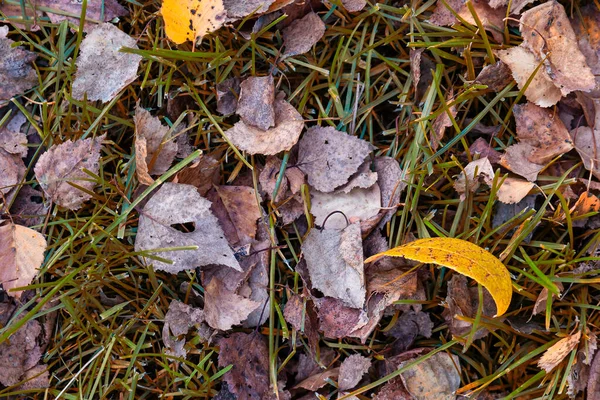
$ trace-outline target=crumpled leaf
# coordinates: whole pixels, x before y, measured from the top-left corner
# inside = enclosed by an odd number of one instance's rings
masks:
[[[350,307],[360,308],[364,305],[366,291],[364,273],[362,242],[359,224],[355,223],[342,230],[327,229],[323,230],[312,229],[302,244],[302,252],[306,262],[313,288],[320,290],[323,294],[341,300]]]
[[[117,17],[123,16],[128,14],[128,10],[122,6],[115,0],[88,0],[86,7],[86,16],[85,29],[90,28],[94,21],[108,22]],[[81,16],[83,3],[82,1],[62,0],[36,0],[35,6],[40,7],[44,7],[55,10],[67,14]],[[67,20],[78,27],[80,18],[53,12],[45,11],[53,24],[60,24],[63,20]]]
[[[25,116],[20,112],[18,112],[9,119],[4,125],[0,127],[0,148],[11,154],[17,155],[22,158],[27,156],[28,149],[27,145],[28,141],[26,134],[21,132],[21,126],[27,121]]]
[[[359,354],[353,354],[344,360],[340,366],[338,382],[338,388],[341,390],[346,390],[354,388],[359,383],[363,376],[369,369],[371,365],[371,361],[370,359]]]
[[[241,267],[235,257],[216,218],[210,210],[211,203],[199,195],[194,186],[174,183],[164,183],[146,204],[140,214],[139,225],[135,243],[135,251],[143,251],[184,246],[197,246],[198,250],[173,250],[157,252],[158,257],[173,261],[171,264],[161,261],[143,257],[146,264],[153,264],[155,269],[163,270],[172,273],[212,264],[219,264],[241,271]],[[194,224],[193,231],[187,232],[178,230],[177,225],[190,223]]]
[[[577,347],[581,338],[581,331],[578,331],[572,335],[568,335],[546,350],[538,362],[538,366],[543,369],[548,373],[550,372],[567,357],[567,355]]]
[[[63,207],[73,210],[79,209],[83,203],[93,197],[89,194],[71,185],[71,183],[92,192],[96,184],[90,175],[83,171],[85,169],[94,174],[98,174],[99,170],[100,153],[105,134],[99,137],[73,141],[69,140],[59,145],[54,145],[40,157],[34,168],[35,175],[46,195],[51,198],[53,202]]]
[[[72,87],[72,94],[75,99],[93,101],[99,100],[105,103],[113,99],[123,89],[137,78],[137,72],[142,56],[135,54],[120,52],[123,47],[138,49],[135,39],[131,37],[110,23],[105,23],[93,29],[81,43],[80,52],[76,60],[77,70]]]
[[[246,125],[243,121],[239,121],[230,129],[225,132],[225,136],[238,148],[251,154],[256,154],[273,155],[285,150],[289,150],[296,144],[304,126],[304,122],[302,117],[294,107],[284,100],[276,99],[274,103],[275,115],[275,126],[265,131]]]
[[[37,58],[37,54],[27,51],[20,47],[12,47],[13,41],[6,37],[9,31],[8,26],[0,26],[0,106],[4,105],[5,101],[16,95],[21,94],[35,86],[38,82],[36,70],[29,65]]]
[[[236,111],[246,125],[266,131],[275,125],[275,112],[273,104],[275,99],[275,90],[274,81],[272,75],[261,77],[250,77],[243,81],[240,86],[241,89]]]
[[[367,189],[359,188],[352,189],[348,194],[341,191],[336,191],[329,193],[325,193],[314,190],[311,191],[311,212],[315,217],[315,224],[328,229],[342,229],[347,226],[346,218],[351,222],[368,220],[370,218],[378,215],[381,208],[381,192],[379,186],[376,184]],[[332,212],[341,211],[344,215]]]
[[[139,181],[144,184],[151,185],[154,181],[150,175],[161,175],[169,169],[177,153],[178,148],[177,143],[168,136],[169,128],[161,124],[160,120],[152,115],[138,104],[136,107],[134,119],[135,127],[136,172]]]
[[[164,0],[162,4],[161,11],[164,20],[166,36],[177,44],[181,44],[189,40],[194,41],[208,33],[218,30],[226,21],[227,13],[224,5],[223,0]]]
[[[320,127],[316,126],[309,129],[303,136],[299,143],[298,167],[306,173],[309,185],[324,193],[332,192],[337,188],[347,183],[351,176],[356,173],[374,147],[370,143],[334,129],[333,127]]]
[[[401,257],[424,263],[430,263],[450,268],[477,281],[489,291],[497,305],[497,316],[504,314],[509,307],[512,296],[512,283],[507,268],[493,255],[486,250],[470,242],[454,238],[437,238],[419,239],[368,258],[365,263],[373,262],[384,256]]]
[[[44,254],[47,244],[43,235],[32,229],[22,226],[10,223],[0,227],[0,282],[4,290],[11,296],[19,299],[23,291],[13,291],[12,289],[28,285],[36,275],[44,259]]]
[[[288,57],[305,53],[311,50],[314,44],[316,44],[324,35],[326,27],[320,17],[315,12],[310,12],[305,16],[292,22],[288,27],[284,29],[282,34],[284,42],[285,49],[283,57]]]
[[[414,400],[447,400],[455,397],[454,393],[457,391],[461,384],[460,372],[460,362],[458,356],[454,355],[450,355],[444,352],[439,352],[427,359],[411,367],[400,375],[407,391],[412,395]],[[400,368],[409,362],[400,363]]]
[[[454,183],[454,188],[460,195],[461,201],[466,199],[465,193],[469,192],[474,193],[479,187],[481,182],[483,182],[490,187],[493,184],[494,172],[492,165],[487,158],[482,158],[475,161],[470,162],[459,175]]]
[[[530,190],[535,186],[533,182],[530,182],[519,178],[507,177],[503,182],[497,192],[498,200],[503,203],[508,204],[512,204],[519,203],[522,199],[526,197]]]
[[[205,302],[204,311],[206,321],[212,328],[225,331],[231,329],[233,325],[238,325],[246,319],[250,313],[262,305],[261,303],[245,298],[227,289],[220,280],[213,278],[205,288]]]

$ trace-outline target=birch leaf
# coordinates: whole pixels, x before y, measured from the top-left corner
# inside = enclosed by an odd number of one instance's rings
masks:
[[[161,11],[165,24],[165,31],[168,37],[177,44],[181,44],[189,40],[193,41],[197,38],[214,31],[220,28],[226,20],[226,11],[222,0],[164,0],[162,6]]]
[[[372,262],[384,256],[402,257],[415,261],[434,264],[447,267],[473,279],[486,288],[492,296],[497,306],[497,316],[504,314],[509,307],[512,295],[512,284],[508,270],[497,258],[483,248],[464,240],[453,238],[428,238],[417,240],[401,246],[396,247],[368,258],[365,263]]]

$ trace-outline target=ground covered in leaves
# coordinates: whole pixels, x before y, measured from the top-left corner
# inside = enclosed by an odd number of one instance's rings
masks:
[[[596,130],[600,97],[600,7],[596,2],[461,0],[238,0],[153,1],[117,0],[3,0],[0,7],[0,396],[16,398],[93,398],[342,399],[575,398],[600,399],[600,352],[596,352],[600,317],[600,199],[600,128]],[[489,251],[509,270],[513,296],[493,297],[494,276],[481,263],[464,275],[440,265],[439,249],[419,244],[433,265],[390,256],[364,261],[388,249],[426,238],[457,238]],[[450,240],[468,259],[470,249]]]

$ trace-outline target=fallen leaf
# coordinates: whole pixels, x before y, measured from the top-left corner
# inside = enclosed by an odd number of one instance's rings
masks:
[[[243,81],[240,86],[240,96],[238,101],[236,113],[238,114],[246,125],[266,131],[275,125],[275,112],[273,103],[275,99],[275,89],[273,77],[270,75],[262,77],[250,77]]]
[[[600,22],[600,12],[596,4],[590,3],[579,7],[579,12],[571,14],[571,22],[578,42],[578,46],[585,58],[587,63],[595,77],[596,83],[594,90],[588,92],[592,97],[597,98],[600,94],[600,60],[598,52],[600,49],[600,32],[597,30]]]
[[[301,295],[292,295],[286,304],[284,311],[284,318],[289,323],[298,331],[303,333],[307,337],[309,345],[313,351],[317,350],[319,341],[317,313],[313,302],[309,300],[305,301]]]
[[[309,129],[303,136],[299,143],[298,167],[307,175],[309,185],[326,194],[347,183],[351,176],[356,173],[374,147],[370,143],[329,127],[320,127],[316,126]]]
[[[154,181],[150,175],[161,175],[169,169],[177,153],[178,145],[168,136],[169,128],[161,124],[160,120],[138,105],[136,107],[134,119],[135,127],[136,172],[139,181],[146,185],[151,185]]]
[[[479,187],[481,182],[484,182],[487,186],[492,186],[494,175],[493,167],[487,158],[481,158],[481,159],[468,163],[467,165],[454,182],[454,188],[459,193],[461,201],[465,201],[466,197],[465,193],[469,192],[471,193],[475,193]]]
[[[172,300],[164,319],[164,323],[162,331],[162,336],[163,342],[167,348],[167,354],[184,358],[188,352],[183,347],[185,344],[185,338],[179,339],[176,336],[186,335],[191,327],[201,324],[204,320],[204,312],[200,309],[196,308],[176,300]],[[171,338],[172,334],[175,338]]]
[[[367,2],[366,0],[341,0],[342,4],[347,11],[352,12],[356,12],[360,11],[366,6]]]
[[[372,163],[370,159],[367,159],[358,169],[356,173],[350,177],[348,183],[336,190],[345,193],[351,192],[354,188],[361,188],[366,189],[371,187],[377,182],[378,178],[378,173],[372,170]]]
[[[36,0],[35,7],[44,7],[51,10],[45,10],[53,24],[60,24],[62,21],[67,20],[78,27],[80,18],[74,16],[81,16],[82,12],[83,2],[68,0]],[[84,27],[87,29],[95,22],[108,22],[118,17],[128,15],[128,10],[122,6],[115,0],[88,0],[86,7],[86,12],[85,16],[86,20]],[[51,12],[52,9],[59,12]]]
[[[489,290],[497,306],[497,316],[504,314],[509,307],[512,296],[512,282],[507,269],[496,257],[486,250],[470,242],[454,238],[427,238],[414,241],[368,258],[364,263],[370,263],[384,256],[403,257],[415,261],[434,264],[447,267],[473,279]]]
[[[450,0],[446,2],[438,1],[435,9],[429,20],[430,23],[440,26],[449,26],[459,22],[455,15],[456,14],[470,24],[478,26],[471,12],[466,5],[466,0]],[[501,7],[496,9],[490,7],[487,1],[480,1],[476,0],[471,3],[478,18],[485,29],[491,32],[494,37],[498,42],[502,42],[502,37],[501,33],[504,27],[504,23],[503,19],[506,15],[506,9]]]
[[[414,400],[445,400],[454,398],[456,390],[460,387],[461,383],[460,375],[461,371],[459,358],[455,355],[450,355],[444,352],[439,352],[427,359],[411,367],[400,375],[406,389],[413,397]],[[409,362],[404,362],[399,365],[400,368]]]
[[[574,146],[581,158],[586,169],[592,172],[595,177],[600,179],[600,156],[598,156],[600,148],[600,133],[589,127],[579,127],[570,132],[573,139]]]
[[[538,362],[537,365],[542,369],[549,373],[559,364],[564,360],[566,356],[578,346],[581,338],[581,331],[577,331],[575,334],[569,335],[555,343],[553,346],[546,350]]]
[[[501,165],[511,171],[523,177],[531,182],[536,182],[538,174],[545,166],[541,164],[534,163],[529,160],[529,156],[536,150],[529,143],[523,142],[509,146],[505,151],[500,160]]]
[[[587,191],[582,193],[577,201],[570,210],[571,216],[581,216],[588,213],[593,212],[598,212],[600,209],[600,199],[596,196]]]
[[[22,160],[18,156],[10,154],[4,150],[0,148],[0,171],[3,171],[0,175],[0,194],[4,194],[5,197],[9,197],[10,192],[14,190],[24,177],[26,172],[26,167]]]
[[[44,253],[47,245],[46,241],[42,235],[36,231],[26,227],[10,223],[0,227],[0,282],[4,290],[11,296],[19,299],[22,293],[22,290],[14,291],[12,289],[28,285],[36,275],[38,270],[41,266],[44,259]]]
[[[362,244],[359,224],[355,223],[342,230],[327,229],[323,230],[312,229],[302,244],[302,252],[306,262],[313,288],[320,290],[324,295],[339,299],[351,307],[360,308],[364,305],[366,290],[365,286]]]
[[[79,54],[76,61],[77,70],[72,87],[72,94],[75,99],[93,101],[99,100],[105,103],[116,97],[118,93],[137,78],[137,72],[142,56],[135,54],[120,52],[123,47],[138,49],[135,39],[131,37],[110,23],[100,25],[92,30],[81,43]]]
[[[38,83],[37,71],[29,65],[37,58],[37,55],[20,47],[12,47],[13,41],[7,38],[9,30],[8,26],[0,26],[0,75],[3,79],[0,79],[0,106],[4,105],[11,97],[22,94],[33,87]]]
[[[544,287],[540,292],[537,298],[532,311],[532,315],[534,316],[538,314],[542,313],[546,311],[546,306],[549,293],[548,289]],[[564,288],[561,282],[554,283],[561,293],[564,289]],[[553,293],[551,298],[554,299],[558,297],[558,295]]]
[[[215,264],[223,265],[241,271],[240,266],[233,253],[216,218],[210,210],[211,203],[199,195],[194,186],[174,183],[164,183],[146,204],[140,214],[139,224],[135,244],[135,251],[148,251],[152,254],[151,250],[184,246],[197,246],[197,250],[172,250],[156,252],[156,256],[173,262],[169,263],[142,257],[146,264],[153,264],[155,269],[162,270],[173,273],[208,265]],[[184,231],[179,227],[185,224],[193,224],[191,232]]]
[[[217,111],[225,116],[233,114],[236,110],[238,105],[238,100],[241,88],[240,87],[240,80],[236,76],[225,80],[216,86],[217,102]]]
[[[43,193],[34,189],[29,185],[25,185],[20,187],[10,209],[10,213],[15,223],[29,227],[42,224],[48,211],[49,207],[43,200]]]
[[[353,354],[344,360],[341,365],[339,370],[338,387],[341,390],[348,390],[354,388],[359,383],[363,376],[369,369],[371,365],[371,361],[370,359],[359,354]]]
[[[397,377],[392,379],[382,386],[378,392],[373,396],[373,400],[414,400],[410,393],[407,392],[402,382],[402,377]]]
[[[102,143],[104,136],[73,141],[69,140],[59,145],[54,145],[42,154],[34,168],[35,175],[40,185],[46,194],[54,203],[71,210],[78,210],[84,202],[90,199],[92,195],[74,186],[76,185],[88,191],[93,191],[96,183],[88,173],[84,172],[84,169],[98,175]]]
[[[274,156],[268,156],[264,167],[260,173],[259,177],[259,181],[262,191],[267,199],[269,199],[275,202],[281,202],[286,196],[289,186],[287,177],[284,175],[281,179],[276,198],[272,198],[278,180],[282,162],[280,159]]]
[[[17,390],[47,389],[50,385],[50,380],[49,367],[44,364],[39,364],[26,371],[20,379],[25,382],[18,387]]]
[[[314,12],[310,12],[305,16],[292,22],[288,27],[284,29],[282,35],[284,42],[285,50],[282,57],[288,57],[305,53],[311,50],[313,46],[322,38],[326,30],[326,26],[318,15]]]
[[[3,365],[0,369],[0,384],[7,386],[13,386],[20,382],[27,371],[35,367],[43,355],[43,351],[40,347],[37,341],[42,332],[42,326],[37,320],[33,319],[28,321],[7,340],[0,344],[0,365]]]
[[[28,141],[26,134],[21,132],[21,126],[27,121],[25,116],[20,111],[14,115],[2,126],[0,126],[0,148],[11,154],[13,154],[23,158],[27,156],[28,149],[27,145]]]
[[[165,32],[168,38],[177,44],[181,44],[189,40],[194,41],[198,38],[201,38],[208,33],[218,30],[226,21],[227,13],[224,5],[223,0],[164,0],[160,11],[163,17],[165,26]]]
[[[220,280],[213,278],[208,285],[205,286],[205,302],[204,311],[206,321],[210,327],[223,331],[231,329],[233,325],[238,325],[244,321],[249,315],[253,311],[263,304],[246,298],[227,289]]]
[[[521,10],[527,5],[534,2],[536,0],[515,0],[511,1],[507,0],[490,0],[489,5],[494,8],[504,7],[508,6],[509,2],[511,3],[510,14],[516,15],[520,14]]]
[[[227,17],[232,18],[242,18],[247,16],[253,13],[257,14],[264,13],[270,10],[270,6],[276,1],[274,0],[223,0],[224,7],[227,13]]]
[[[332,349],[328,347],[322,347],[313,355],[305,353],[300,354],[296,370],[295,379],[296,382],[301,382],[309,377],[317,374],[323,372],[323,368],[326,368],[332,365],[336,358],[336,352]]]
[[[475,154],[479,154],[481,158],[488,158],[491,164],[498,164],[502,155],[492,147],[486,139],[479,137],[473,142],[469,148],[469,152],[471,155]]]
[[[361,309],[346,306],[343,301],[330,297],[324,297],[314,300],[318,310],[319,324],[319,330],[321,330],[326,338],[337,339],[346,337],[364,326],[369,322],[367,313]]]
[[[337,191],[330,193],[324,193],[314,190],[311,191],[311,212],[315,217],[315,225],[330,229],[344,229],[347,225],[347,219],[351,222],[366,220],[377,215],[381,208],[381,195],[379,187],[376,183],[370,188],[366,189],[360,188],[356,188],[348,193],[341,191]],[[344,215],[338,213],[332,214],[339,211]]]
[[[0,3],[0,11],[3,15],[0,18],[0,22],[8,22],[12,25],[21,29],[33,32],[39,31],[40,27],[37,22],[39,18],[43,16],[42,11],[37,11],[27,3],[24,3],[25,7],[21,8],[21,4],[10,4],[4,1],[5,2]],[[21,20],[21,22],[17,22],[16,20]]]
[[[257,222],[262,216],[254,189],[246,186],[216,186],[216,190],[220,203],[214,200],[211,208],[221,225],[231,246],[236,247],[245,245],[251,242],[256,236]]]
[[[339,374],[341,368],[331,368],[311,376],[296,385],[294,388],[300,388],[308,390],[314,392],[328,384],[328,381],[335,381]]]
[[[230,129],[225,132],[225,136],[238,148],[251,154],[256,154],[273,155],[285,150],[289,150],[296,144],[304,126],[304,122],[302,117],[294,107],[284,100],[276,99],[274,103],[275,115],[275,126],[265,131],[246,125],[243,121],[239,121]]]
[[[446,130],[446,128],[452,127],[452,121],[449,115],[449,112],[453,119],[457,114],[457,109],[455,105],[450,106],[439,115],[435,119],[432,124],[431,141],[431,146],[435,151],[438,148]],[[450,103],[454,96],[453,90],[451,88],[447,94],[446,99],[446,103]],[[439,108],[442,108],[441,104]]]
[[[526,197],[531,189],[535,186],[533,182],[531,182],[517,178],[507,177],[503,182],[497,192],[498,200],[503,203],[508,204],[513,204],[518,203]]]
[[[488,88],[495,92],[499,92],[512,82],[513,78],[510,68],[502,61],[497,61],[496,63],[487,65],[480,71],[475,80],[475,83],[488,86]]]
[[[268,286],[269,284],[269,252],[264,250],[269,248],[271,243],[268,239],[259,245],[253,246],[253,251],[256,252],[255,256],[260,259],[250,273],[247,280],[243,284],[237,292],[241,294],[246,298],[258,303],[259,307],[256,308],[251,312],[243,323],[243,327],[247,328],[260,326],[265,323],[269,316],[268,312],[270,305]]]
[[[395,158],[384,156],[380,156],[375,158],[374,166],[378,176],[378,183],[381,193],[381,205],[385,208],[380,211],[385,214],[380,223],[382,225],[388,222],[397,211],[400,201],[400,197],[402,193],[407,186],[406,182],[404,182],[406,175]]]
[[[213,188],[213,185],[219,184],[220,176],[220,170],[221,166],[219,160],[210,155],[202,155],[199,159],[176,174],[175,183],[188,184],[196,187],[201,196],[205,196],[209,190]]]
[[[587,384],[587,400],[600,400],[600,352],[597,352],[595,356],[593,361],[590,366],[589,376]]]
[[[384,333],[387,335],[395,338],[398,342],[401,351],[407,350],[414,342],[419,335],[429,339],[432,335],[432,330],[434,325],[429,314],[421,311],[417,312],[411,310],[402,313],[392,328]]]

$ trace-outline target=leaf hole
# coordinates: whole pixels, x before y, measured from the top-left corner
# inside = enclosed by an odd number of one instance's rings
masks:
[[[171,227],[172,228],[178,231],[185,233],[189,233],[194,232],[196,228],[194,222],[188,222],[186,223],[182,223],[172,224]]]

